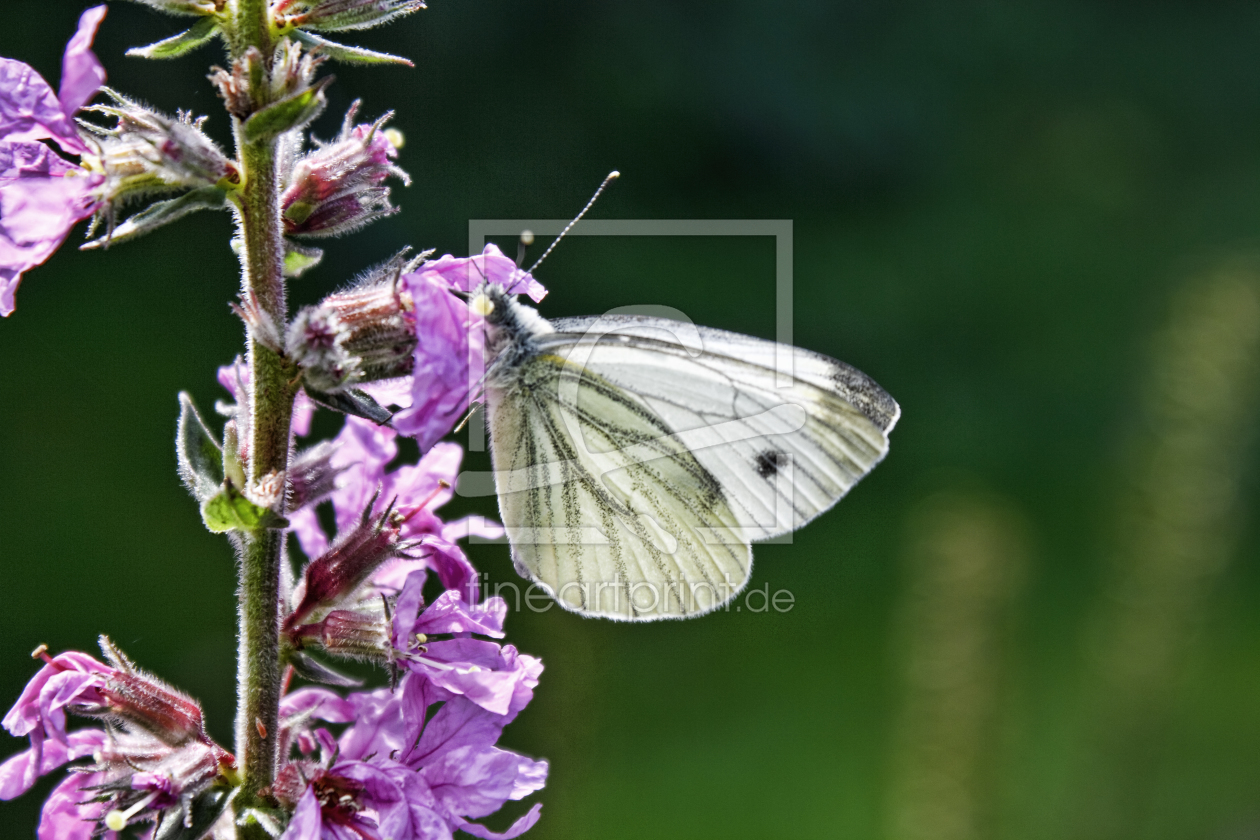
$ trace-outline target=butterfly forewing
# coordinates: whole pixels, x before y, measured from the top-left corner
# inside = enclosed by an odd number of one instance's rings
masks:
[[[900,414],[896,403],[869,378],[849,366],[818,354],[742,335],[659,319],[608,316],[557,321],[557,333],[544,337],[539,346],[566,358],[636,399],[718,480],[748,542],[792,531],[832,506],[887,453],[888,435]],[[787,357],[793,375],[781,386],[774,366]]]

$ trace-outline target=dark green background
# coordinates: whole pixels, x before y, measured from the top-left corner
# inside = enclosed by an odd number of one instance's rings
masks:
[[[763,218],[795,220],[795,341],[854,364],[878,379],[904,406],[889,459],[841,505],[786,544],[759,548],[753,584],[795,592],[790,614],[726,613],[688,622],[635,627],[582,620],[558,611],[512,616],[508,639],[547,664],[536,701],[507,732],[507,745],[553,761],[536,838],[888,838],[904,667],[896,640],[914,512],[933,492],[977,490],[999,499],[1026,522],[1027,564],[993,663],[1001,704],[984,743],[983,837],[1260,838],[1260,590],[1255,523],[1245,518],[1230,564],[1213,581],[1160,698],[1165,711],[1142,742],[1100,759],[1089,747],[1095,685],[1086,629],[1109,609],[1104,583],[1138,435],[1150,336],[1168,320],[1173,291],[1217,263],[1255,250],[1260,229],[1260,7],[1246,2],[743,0],[680,2],[434,0],[432,8],[357,42],[413,57],[415,69],[335,67],[325,137],[355,95],[369,116],[395,108],[412,187],[395,191],[400,215],[329,245],[326,263],[291,287],[294,304],[311,302],[404,244],[464,254],[468,218],[559,218],[575,212],[610,168],[624,175],[593,212],[597,218]],[[239,285],[226,214],[197,216],[105,254],[63,250],[23,280],[16,314],[0,324],[0,698],[14,698],[35,668],[26,655],[37,644],[89,650],[105,631],[141,664],[203,700],[212,734],[228,744],[234,704],[234,569],[227,543],[204,531],[176,476],[172,442],[178,390],[189,389],[206,408],[219,396],[213,372],[239,350],[242,329],[227,307]],[[774,326],[771,240],[579,239],[563,245],[542,270],[545,317],[595,313],[632,302],[672,305],[701,323],[771,337]],[[219,48],[160,65],[122,56],[125,49],[174,33],[180,21],[114,2],[96,43],[114,86],[159,108],[210,114],[209,130],[225,140],[227,122],[204,75]],[[3,0],[0,54],[25,59],[52,81],[82,5],[64,0]],[[1083,802],[1121,779],[1083,773],[1096,763],[1121,769],[1139,761],[1145,775],[1115,824],[1093,826]],[[0,808],[0,836],[30,837],[44,785]],[[514,579],[504,546],[475,546],[472,558],[496,580]],[[1254,469],[1247,469],[1242,510],[1255,508]]]

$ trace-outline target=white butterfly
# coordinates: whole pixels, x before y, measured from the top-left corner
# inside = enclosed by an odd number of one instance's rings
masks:
[[[750,577],[753,542],[793,531],[829,508],[882,459],[901,410],[893,399],[868,377],[844,363],[795,347],[663,318],[618,314],[549,322],[495,285],[482,286],[471,305],[486,317],[488,365],[484,379],[492,461],[501,514],[518,572],[540,585],[564,607],[585,615],[636,621],[691,616],[716,609],[736,595]],[[792,375],[776,383],[776,360],[789,353]]]

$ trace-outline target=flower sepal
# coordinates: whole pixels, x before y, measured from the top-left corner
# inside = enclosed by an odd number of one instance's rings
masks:
[[[223,10],[225,0],[134,0],[158,11],[174,15],[211,15]]]
[[[290,633],[291,640],[297,645],[317,645],[330,655],[346,659],[392,664],[394,658],[391,643],[389,622],[378,610],[376,615],[356,610],[338,609],[330,612],[319,622],[295,627]]]
[[[379,26],[426,7],[422,0],[297,0],[286,0],[273,7],[277,15],[276,24],[281,27],[323,31],[358,30]]]
[[[159,201],[132,216],[103,235],[80,246],[80,250],[93,250],[128,241],[142,236],[200,210],[228,210],[228,191],[218,186],[208,186],[188,192],[176,198]]]
[[[299,277],[308,270],[318,265],[322,260],[324,252],[321,248],[296,243],[286,237],[283,268],[284,276],[291,278]]]

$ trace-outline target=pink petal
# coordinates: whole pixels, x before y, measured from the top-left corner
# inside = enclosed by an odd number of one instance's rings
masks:
[[[56,95],[44,79],[27,64],[13,59],[0,58],[0,139],[11,142],[32,141],[53,138],[69,153],[83,153],[88,149],[79,137],[75,123],[64,111]]]
[[[34,142],[0,142],[0,315],[8,316],[14,309],[14,295],[23,273],[46,260],[60,245],[76,223],[94,212],[96,205],[91,193],[101,179],[61,159],[45,144]]]
[[[458,826],[460,830],[486,840],[512,840],[529,830],[539,820],[542,803],[536,803],[528,812],[517,820],[506,831],[499,833],[494,832],[477,823],[463,822]]]
[[[106,6],[100,5],[87,10],[81,15],[77,32],[68,43],[63,57],[62,74],[59,98],[63,113],[70,118],[92,98],[105,82],[106,74],[100,62],[90,49],[98,27],[106,13]]]
[[[321,840],[322,816],[321,808],[313,787],[308,787],[301,797],[297,805],[294,814],[280,840]]]
[[[396,414],[391,422],[400,433],[416,438],[422,451],[426,451],[453,429],[467,411],[470,392],[479,389],[484,370],[484,338],[481,318],[470,311],[465,301],[451,293],[449,284],[434,273],[421,271],[406,275],[402,278],[415,303],[415,331],[420,338],[414,356],[413,387],[410,406]]]

